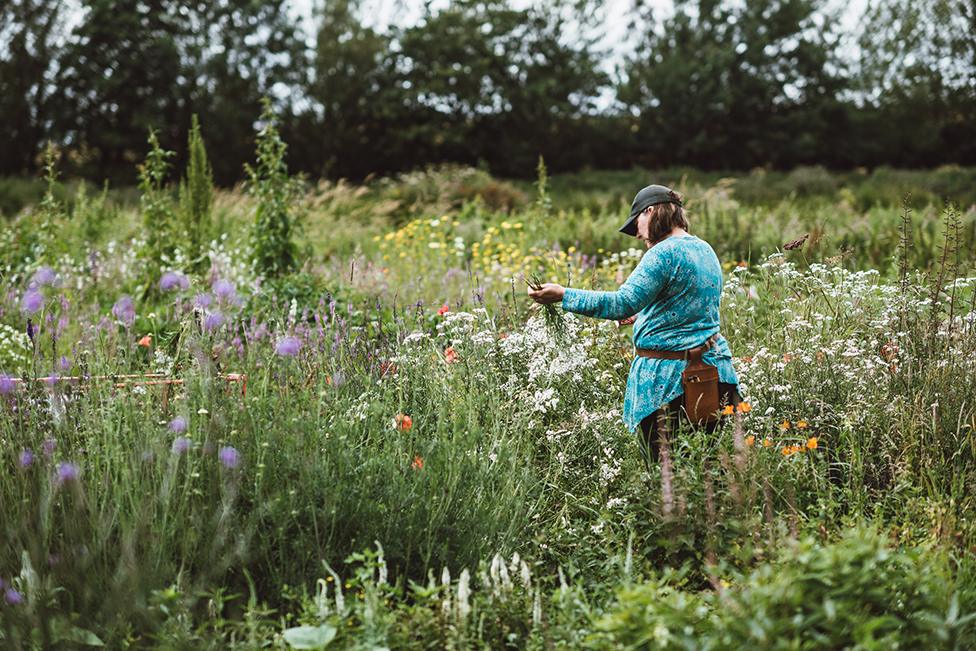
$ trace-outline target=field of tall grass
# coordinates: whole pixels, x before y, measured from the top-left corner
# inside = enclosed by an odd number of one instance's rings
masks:
[[[254,222],[268,198],[249,187],[218,191],[207,211],[201,255],[192,255],[183,221],[159,231],[176,195],[150,178],[140,192],[64,190],[53,175],[38,200],[6,216],[0,243],[0,494],[3,515],[0,560],[0,647],[14,649],[54,648],[645,649],[973,648],[976,643],[976,388],[976,219],[970,170],[836,175],[818,169],[727,177],[684,171],[593,173],[523,183],[497,180],[478,170],[445,168],[356,184],[321,182],[275,196],[295,221],[295,268],[273,278],[254,267]],[[632,352],[629,327],[566,314],[563,338],[556,338],[527,298],[521,276],[535,275],[576,287],[612,289],[624,280],[643,253],[619,229],[634,192],[650,181],[671,184],[687,197],[692,232],[710,243],[724,265],[722,323],[749,408],[712,436],[682,429],[673,436],[671,474],[647,466],[619,415]],[[782,246],[807,234],[801,247]]]

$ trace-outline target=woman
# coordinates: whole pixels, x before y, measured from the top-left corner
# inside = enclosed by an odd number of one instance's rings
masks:
[[[719,310],[723,279],[720,263],[714,251],[708,243],[688,233],[688,224],[680,197],[666,186],[651,185],[639,191],[633,202],[629,219],[619,230],[644,241],[648,250],[624,284],[616,292],[570,289],[554,283],[547,283],[537,290],[529,290],[529,296],[540,304],[560,302],[564,310],[599,318],[622,320],[634,315],[633,338],[635,348],[656,351],[684,351],[711,342],[711,346],[702,356],[702,361],[718,368],[720,404],[738,405],[741,399],[737,389],[738,382],[727,341],[720,333]],[[654,461],[658,459],[660,436],[676,428],[683,397],[681,377],[687,363],[684,359],[661,359],[636,356],[632,363],[627,385],[622,419],[632,432],[640,425],[645,445]],[[720,421],[713,421],[705,427],[711,433]]]

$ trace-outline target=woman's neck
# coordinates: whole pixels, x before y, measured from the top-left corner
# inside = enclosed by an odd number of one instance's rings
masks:
[[[653,242],[645,239],[645,244],[648,250],[656,244],[670,237],[678,237],[689,236],[689,233],[684,229],[680,227],[675,227],[669,234],[660,240]]]

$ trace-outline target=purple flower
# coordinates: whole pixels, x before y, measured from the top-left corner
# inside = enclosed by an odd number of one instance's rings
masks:
[[[0,395],[9,395],[16,389],[16,385],[12,377],[4,373],[0,373]]]
[[[31,279],[31,285],[53,285],[56,280],[56,274],[49,266],[43,266],[36,270]]]
[[[225,446],[220,448],[218,455],[220,461],[224,467],[229,469],[238,467],[240,463],[240,454],[233,446]]]
[[[42,449],[45,455],[49,457],[52,456],[56,447],[56,440],[52,438],[46,438],[42,445]]]
[[[44,299],[43,295],[35,289],[31,288],[26,291],[21,300],[21,307],[22,311],[28,314],[34,314],[43,307]]]
[[[301,349],[302,343],[298,338],[291,336],[287,336],[279,339],[275,347],[275,353],[280,356],[295,357]]]
[[[188,424],[186,418],[181,416],[177,416],[169,422],[168,427],[171,432],[176,433],[182,433],[186,431]]]
[[[59,366],[62,371],[68,371],[71,367],[71,362],[67,357],[62,355],[59,361]]]
[[[56,471],[58,484],[77,480],[80,472],[78,465],[70,462],[64,462],[58,464]]]
[[[58,279],[57,275],[51,267],[40,267],[31,278],[31,285],[53,285],[54,281]]]
[[[28,449],[24,449],[21,453],[19,457],[19,464],[22,468],[26,468],[32,465],[34,458],[34,454],[32,450]]]
[[[236,286],[231,282],[224,279],[220,279],[213,283],[212,291],[217,295],[218,299],[226,303],[232,303],[236,298]]]
[[[8,604],[13,605],[17,605],[23,603],[23,597],[21,593],[15,589],[10,587],[5,590],[5,599]]]
[[[204,328],[208,331],[216,330],[218,328],[224,323],[225,319],[221,313],[218,312],[214,312],[207,315],[204,320]]]
[[[171,291],[177,289],[186,290],[189,286],[189,279],[184,275],[178,272],[172,271],[167,271],[162,276],[159,283],[159,286],[162,291]]]
[[[188,451],[193,444],[189,438],[180,436],[174,439],[171,450],[173,454],[179,455]]]
[[[212,300],[211,296],[207,293],[200,293],[195,296],[194,301],[194,306],[200,308],[206,308],[210,305]]]
[[[124,295],[115,304],[112,309],[112,313],[118,320],[123,322],[126,327],[131,327],[135,320],[136,315],[133,301],[130,296]]]

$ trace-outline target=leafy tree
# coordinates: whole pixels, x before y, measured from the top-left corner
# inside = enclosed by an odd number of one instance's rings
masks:
[[[596,14],[593,3],[560,1],[533,4],[523,9],[514,9],[505,0],[459,0],[436,12],[429,7],[418,25],[396,30],[395,41],[399,44],[398,68],[405,71],[401,83],[410,90],[407,107],[425,119],[404,135],[414,142],[410,149],[427,160],[450,160],[476,163],[485,159],[497,173],[519,174],[532,169],[540,153],[550,161],[580,162],[573,154],[580,143],[573,137],[578,118],[593,110],[594,98],[607,79],[597,68],[599,57],[595,44],[600,35],[591,33]]]
[[[316,13],[319,24],[308,95],[316,107],[300,118],[294,130],[303,133],[289,139],[293,147],[304,147],[303,158],[315,161],[314,171],[329,176],[351,176],[361,178],[408,154],[399,146],[403,138],[398,133],[408,119],[403,110],[404,93],[397,84],[391,49],[391,36],[362,25],[359,0],[335,0],[321,4]]]
[[[41,143],[51,136],[52,100],[53,89],[51,80],[56,70],[59,51],[57,40],[62,24],[63,2],[56,0],[7,0],[0,4],[0,119],[3,125],[3,143],[4,155],[0,157],[0,174],[26,174],[36,169],[35,162]]]
[[[976,5],[967,0],[932,0],[928,2],[910,2],[906,0],[876,0],[868,6],[858,40],[860,56],[858,81],[863,115],[870,129],[865,135],[865,142],[880,142],[882,146],[871,147],[867,153],[873,163],[885,162],[911,166],[933,165],[947,161],[976,164],[976,66]]]
[[[296,246],[292,240],[293,220],[293,204],[298,192],[297,184],[289,176],[284,158],[287,146],[279,134],[276,117],[270,99],[266,98],[260,121],[263,126],[258,132],[256,142],[256,166],[244,165],[248,176],[248,191],[257,201],[256,218],[252,233],[252,262],[257,273],[265,277],[275,277],[284,275],[294,270],[297,265]]]
[[[180,186],[180,211],[187,244],[186,252],[193,268],[201,269],[203,261],[202,247],[209,235],[214,194],[212,171],[200,132],[199,120],[194,113],[188,140],[189,159],[185,176]]]
[[[235,181],[250,149],[254,115],[260,110],[260,97],[277,85],[298,87],[304,68],[303,47],[298,30],[287,10],[287,0],[218,0],[200,3],[187,3],[176,0],[81,0],[82,18],[71,34],[57,83],[63,91],[60,128],[65,137],[87,152],[89,162],[101,170],[125,175],[141,148],[146,128],[160,124],[159,139],[166,144],[186,141],[193,112],[199,114],[223,154],[215,161],[217,178],[225,182]]]
[[[620,99],[641,117],[634,127],[640,132],[637,142],[646,155],[641,162],[657,166],[679,162],[714,168],[739,168],[770,163],[782,166],[818,160],[846,135],[845,114],[837,98],[845,86],[841,60],[836,56],[836,18],[825,11],[823,0],[761,0],[745,3],[720,2],[713,0],[678,0],[673,14],[659,21],[646,9],[638,14],[646,29],[641,44],[625,65],[626,81],[620,86]]]

